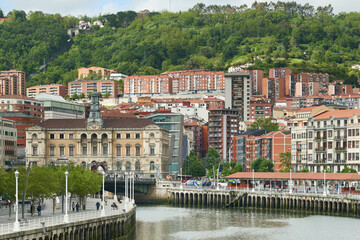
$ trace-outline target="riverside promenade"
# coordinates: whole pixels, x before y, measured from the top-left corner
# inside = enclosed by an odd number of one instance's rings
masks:
[[[21,204],[19,207],[20,232],[14,232],[15,213],[13,207],[11,219],[9,219],[9,209],[4,207],[0,208],[0,239],[35,239],[39,240],[50,239],[110,239],[127,235],[134,227],[136,222],[135,217],[136,206],[129,198],[128,201],[122,200],[122,204],[110,198],[105,205],[105,216],[101,215],[101,210],[96,210],[96,203],[102,200],[88,197],[86,206],[86,210],[72,211],[71,203],[68,211],[69,219],[69,223],[64,223],[64,214],[61,209],[56,209],[53,216],[53,203],[51,199],[45,201],[45,206],[39,217],[36,209],[33,217],[29,212],[31,206],[26,204],[24,221],[21,218]],[[111,207],[114,202],[116,202],[118,209]],[[78,203],[74,200],[75,204]]]

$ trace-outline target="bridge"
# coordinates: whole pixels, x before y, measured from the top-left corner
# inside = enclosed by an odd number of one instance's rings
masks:
[[[135,178],[134,184],[135,188],[134,187],[135,194],[146,194],[150,193],[155,186],[156,184],[156,179],[154,178]],[[110,175],[107,175],[105,179],[105,190],[109,192],[115,193],[115,177]],[[125,191],[125,178],[123,177],[117,177],[116,180],[116,193],[124,195]]]

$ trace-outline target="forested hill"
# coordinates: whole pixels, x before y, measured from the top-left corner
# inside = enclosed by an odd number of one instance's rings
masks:
[[[351,65],[360,63],[359,41],[360,37],[360,12],[334,14],[331,5],[315,9],[307,4],[302,6],[294,2],[255,3],[250,7],[244,6],[208,6],[198,4],[188,11],[175,13],[167,12],[156,13],[145,11],[136,13],[131,11],[106,15],[90,19],[85,16],[81,19],[91,21],[98,19],[104,22],[105,28],[94,27],[91,32],[83,32],[74,38],[73,42],[64,53],[58,56],[47,68],[46,75],[39,73],[33,77],[27,86],[56,82],[66,83],[77,78],[77,68],[82,67],[97,66],[114,69],[127,75],[138,74],[152,74],[173,70],[203,68],[215,70],[224,70],[231,65],[237,65],[253,61],[255,55],[266,60],[257,60],[252,68],[289,67],[298,72],[328,72],[332,79],[343,79],[355,84],[360,75],[358,71],[351,69]],[[25,19],[11,21],[0,24],[0,69],[16,68],[29,73],[42,64],[43,57],[48,57],[59,49],[66,41],[66,29],[80,19],[55,15],[49,15],[37,12],[26,15]]]

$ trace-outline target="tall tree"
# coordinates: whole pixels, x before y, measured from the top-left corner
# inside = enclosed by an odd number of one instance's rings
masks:
[[[264,158],[259,158],[257,159],[251,163],[251,169],[252,169],[256,172],[274,172],[274,166],[273,162]]]
[[[276,123],[272,122],[272,118],[264,118],[266,119],[261,118],[257,118],[251,125],[249,128],[252,129],[263,129],[267,131],[267,132],[278,131],[279,129],[278,123]]]
[[[214,166],[216,169],[221,162],[221,158],[220,154],[216,149],[211,147],[211,149],[210,147],[207,154],[206,154],[204,162],[207,169],[211,170]]]
[[[290,152],[286,152],[284,153],[280,153],[280,161],[281,163],[279,167],[283,169],[282,170],[287,172],[291,170],[292,166],[291,161],[291,154]]]

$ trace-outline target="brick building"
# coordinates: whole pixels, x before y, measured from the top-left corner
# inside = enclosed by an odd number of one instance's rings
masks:
[[[68,93],[70,97],[75,93],[79,96],[82,92],[87,98],[89,94],[93,92],[99,92],[103,95],[107,94],[105,93],[110,93],[109,97],[110,97],[114,98],[118,96],[118,84],[116,81],[110,80],[74,80],[76,81],[69,82],[68,85]]]
[[[285,91],[286,93],[285,86],[285,78],[263,78],[263,82],[262,87],[263,88],[262,93],[268,100],[269,98],[272,104],[273,104],[280,98],[286,97],[285,96]]]
[[[235,162],[242,164],[244,168],[244,171],[249,172],[251,171],[251,163],[259,158],[265,158],[272,161],[274,164],[274,169],[276,172],[280,171],[280,153],[291,152],[291,136],[290,132],[275,131],[275,132],[266,133],[265,130],[252,130],[242,133],[233,137],[232,144],[233,153],[232,158]]]
[[[131,76],[124,78],[124,94],[131,94],[135,95],[148,94],[171,94],[173,93],[172,84],[172,78],[169,76],[165,74],[160,74],[162,75],[153,75],[135,76]]]
[[[26,139],[25,141],[26,134],[25,129],[29,127],[39,123],[44,120],[44,108],[42,102],[23,96],[13,96],[7,95],[5,96],[0,96],[0,117],[7,119],[13,120],[15,122],[15,126],[17,130],[17,146],[18,150],[25,148],[26,144]]]
[[[92,66],[94,67],[84,68],[79,68],[78,71],[78,79],[86,79],[90,74],[94,74],[95,73],[101,76],[101,80],[102,79],[108,78],[112,73],[117,73],[117,71],[112,69],[107,69],[99,67],[98,67]]]
[[[18,71],[14,69],[7,71],[1,71],[0,74],[0,95],[20,95],[25,96],[26,92],[25,91],[25,73],[21,71]]]
[[[316,82],[297,82],[295,88],[295,97],[302,97],[315,96],[319,96],[319,86],[320,84]]]
[[[239,110],[235,109],[214,109],[209,111],[208,134],[208,146],[214,148],[219,151],[223,162],[227,162],[229,158],[229,152],[231,144],[231,140],[234,135],[239,131]]]
[[[285,78],[286,75],[288,75],[292,73],[292,70],[288,68],[271,68],[273,69],[269,69],[269,78]]]
[[[215,109],[223,109],[225,106],[225,101],[221,99],[217,98],[204,98],[203,100],[206,104],[208,110]]]
[[[39,85],[27,88],[26,90],[27,92],[27,97],[35,98],[37,96],[41,93],[44,93],[54,95],[58,95],[64,98],[67,94],[67,87],[60,84],[53,84],[49,85]]]
[[[272,117],[272,105],[270,101],[271,100],[265,99],[263,100],[254,100],[250,101],[250,120],[253,121],[259,118],[263,118],[263,119],[267,118]]]

